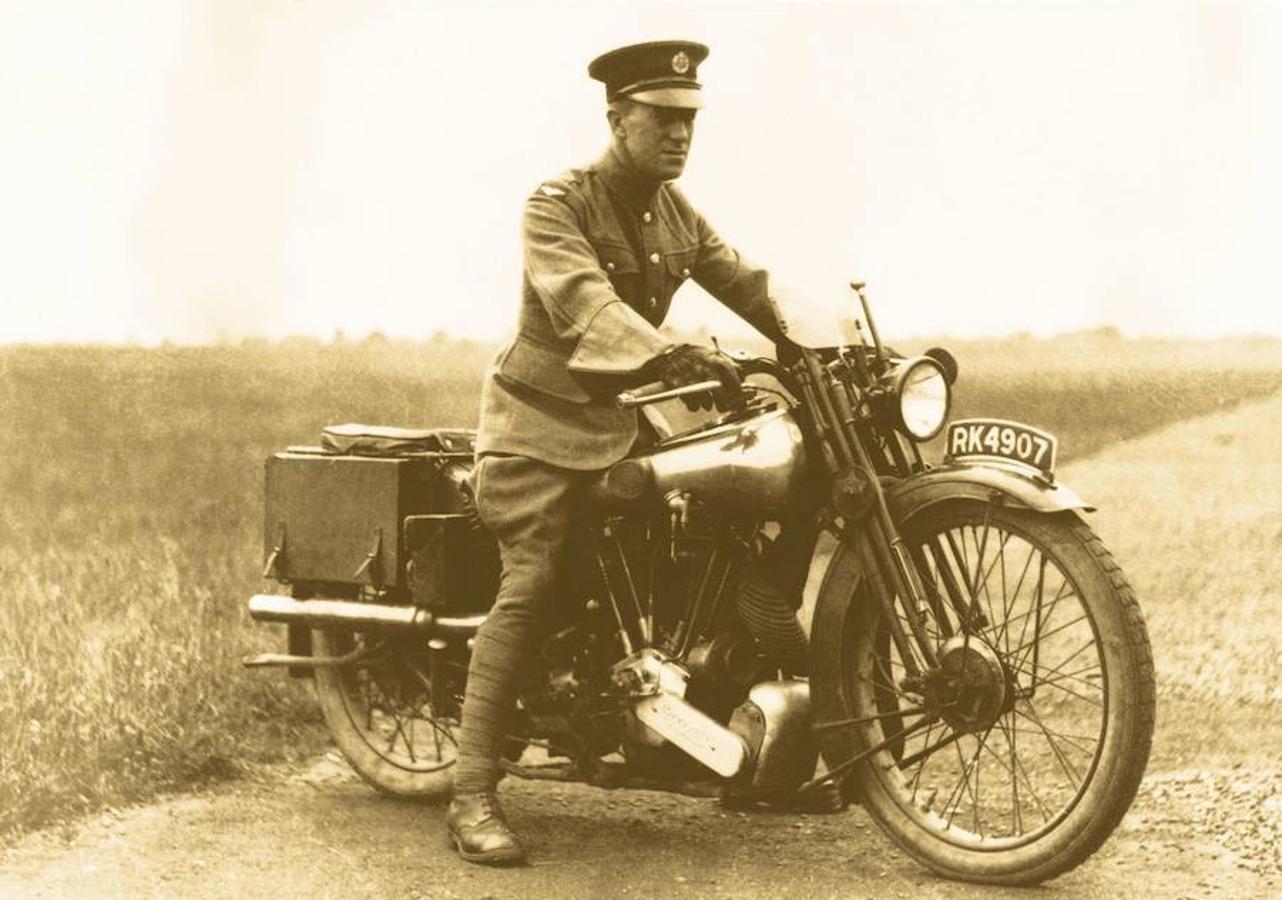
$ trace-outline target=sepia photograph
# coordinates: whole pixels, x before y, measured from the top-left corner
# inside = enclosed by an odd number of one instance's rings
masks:
[[[0,898],[711,898],[1282,897],[1282,461],[1282,4],[1263,0],[880,0],[600,0],[0,0]]]

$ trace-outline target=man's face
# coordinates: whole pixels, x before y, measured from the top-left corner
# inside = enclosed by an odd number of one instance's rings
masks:
[[[616,128],[616,136],[622,130],[621,139],[634,166],[640,174],[662,181],[672,180],[680,176],[685,166],[692,137],[696,110],[653,106],[635,102],[625,105]]]

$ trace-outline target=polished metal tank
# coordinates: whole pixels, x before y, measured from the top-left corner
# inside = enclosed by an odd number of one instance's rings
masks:
[[[715,509],[748,511],[764,514],[779,513],[798,496],[805,468],[805,456],[802,433],[788,410],[773,410],[741,422],[729,423],[707,431],[667,441],[635,460],[647,468],[652,489],[662,498],[673,491],[687,492]]]

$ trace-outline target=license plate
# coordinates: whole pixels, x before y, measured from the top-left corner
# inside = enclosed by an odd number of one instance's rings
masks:
[[[946,453],[949,460],[979,459],[1015,462],[1045,473],[1054,472],[1058,440],[1049,433],[1024,424],[1007,420],[975,418],[950,422],[947,433]]]

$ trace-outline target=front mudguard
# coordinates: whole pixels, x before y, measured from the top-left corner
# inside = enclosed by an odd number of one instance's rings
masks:
[[[811,700],[815,723],[832,722],[850,714],[843,669],[846,640],[845,629],[859,618],[849,616],[851,605],[870,599],[866,582],[878,583],[880,579],[866,572],[855,543],[866,539],[858,526],[848,529],[839,539],[828,561],[818,593],[810,632]],[[894,522],[899,523],[933,505],[960,498],[1017,505],[1045,514],[1068,513],[1079,515],[1094,509],[1070,488],[1012,470],[986,465],[949,465],[905,479],[885,487],[887,504]],[[821,730],[821,747],[830,766],[850,757],[858,748],[851,742],[853,729]]]
[[[1006,503],[1049,514],[1068,512],[1080,515],[1095,510],[1072,489],[1020,471],[988,465],[956,464],[937,468],[884,486],[887,505],[894,522],[898,524],[932,505],[960,498]],[[832,605],[832,591],[849,587],[860,578],[857,557],[849,543],[857,537],[853,530],[839,540],[826,568],[815,606],[814,625],[817,629],[825,615],[825,607]]]
[[[887,490],[886,499],[893,519],[897,524],[925,507],[942,501],[957,498],[994,499],[994,493],[1003,501],[1044,513],[1069,512],[1080,513],[1095,510],[1068,486],[1048,481],[1040,475],[1026,474],[1022,471],[989,465],[969,464],[954,464],[934,469],[898,482]]]

